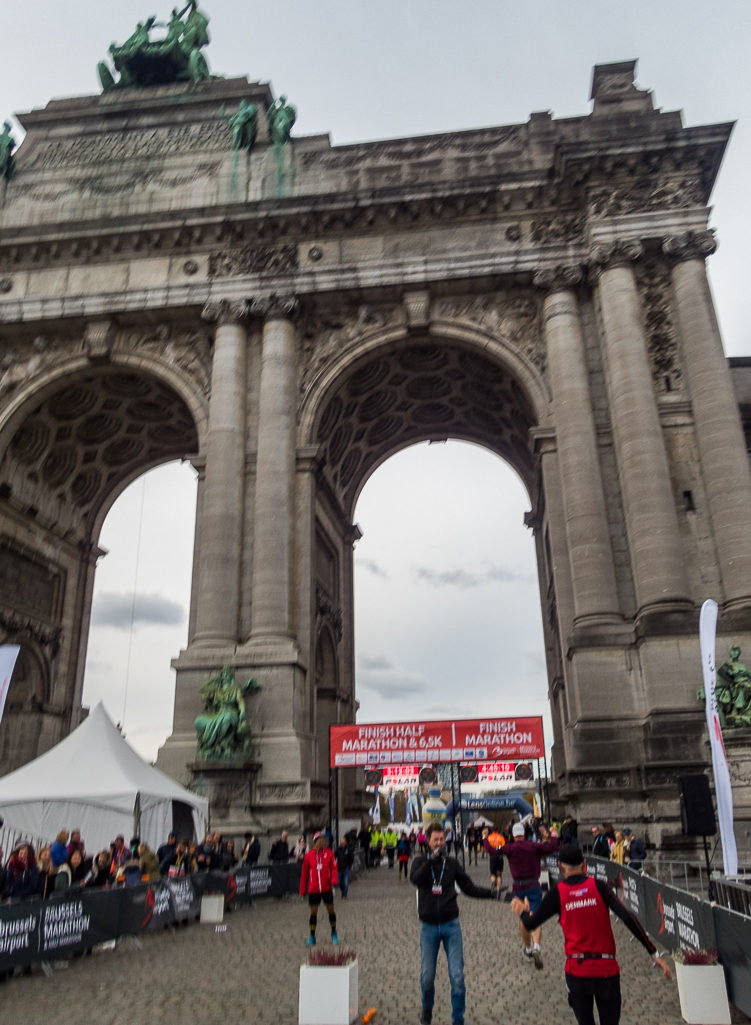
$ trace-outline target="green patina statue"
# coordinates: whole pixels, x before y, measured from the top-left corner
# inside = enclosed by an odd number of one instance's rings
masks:
[[[248,750],[250,739],[250,724],[246,717],[244,697],[248,693],[260,689],[260,683],[250,678],[243,686],[236,684],[233,671],[226,665],[215,677],[211,677],[199,690],[204,704],[204,713],[195,719],[199,758],[211,760],[240,757]]]
[[[114,43],[109,47],[113,65],[119,76],[117,81],[106,62],[99,62],[98,71],[103,91],[107,92],[117,89],[164,85],[182,81],[199,82],[210,78],[207,62],[201,50],[211,41],[207,29],[209,19],[198,7],[198,0],[191,0],[181,11],[174,7],[168,23],[158,23],[154,15],[138,24],[135,31],[121,47]],[[151,41],[152,28],[167,28],[164,39]]]
[[[5,180],[9,180],[13,177],[15,170],[15,159],[13,155],[16,145],[15,141],[11,133],[11,123],[6,121],[3,126],[3,131],[0,135],[0,181]]]
[[[292,128],[296,122],[297,112],[295,107],[287,103],[287,97],[282,95],[267,109],[267,119],[269,140],[273,145],[276,152],[278,169],[278,195],[282,196],[284,190],[285,168],[285,146],[290,140]],[[294,169],[292,152],[290,152],[289,165],[290,169]]]
[[[267,112],[269,139],[275,146],[282,146],[290,140],[291,132],[297,117],[297,112],[295,107],[287,103],[287,97],[282,95],[270,106]]]
[[[225,108],[220,112],[232,131],[232,150],[237,151],[249,151],[256,141],[258,130],[258,105],[241,99],[237,112],[230,117],[225,117]]]
[[[721,727],[725,729],[734,729],[751,727],[751,674],[746,666],[740,660],[741,650],[739,646],[735,645],[729,649],[729,659],[717,667],[715,693]],[[705,700],[705,691],[703,687],[697,691],[697,697],[701,700]]]

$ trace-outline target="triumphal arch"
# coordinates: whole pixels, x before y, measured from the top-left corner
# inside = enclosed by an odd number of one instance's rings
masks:
[[[166,459],[189,458],[200,476],[188,647],[178,657],[173,731],[156,764],[185,783],[195,777],[199,685],[224,665],[261,683],[247,698],[253,754],[214,794],[216,815],[243,812],[261,826],[319,821],[328,814],[328,724],[353,720],[356,711],[353,647],[353,510],[367,476],[394,452],[417,441],[458,438],[482,444],[510,462],[528,487],[537,554],[555,742],[553,764],[558,798],[583,821],[608,817],[648,824],[653,839],[676,829],[678,773],[707,765],[697,629],[699,604],[710,595],[721,603],[719,654],[733,641],[751,646],[751,476],[741,414],[719,334],[704,264],[716,247],[707,206],[732,125],[684,127],[680,113],[655,110],[651,93],[634,85],[634,61],[594,68],[591,113],[561,120],[539,111],[521,124],[359,145],[333,146],[328,136],[294,136],[294,109],[262,83],[212,77],[191,55],[180,72],[146,76],[128,55],[147,53],[142,35],[102,73],[103,94],[53,102],[18,118],[27,133],[15,155],[6,143],[0,198],[0,635],[24,646],[0,736],[4,772],[50,747],[78,722],[98,537],[106,513],[128,482]],[[339,793],[344,813],[358,802],[353,779]]]

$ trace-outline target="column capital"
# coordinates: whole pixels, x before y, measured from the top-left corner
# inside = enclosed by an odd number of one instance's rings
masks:
[[[697,232],[691,231],[678,235],[665,237],[662,241],[662,252],[679,262],[694,259],[703,260],[714,253],[717,248],[717,241],[713,230],[709,230]]]
[[[583,270],[581,264],[572,264],[570,265],[560,265],[542,268],[535,273],[533,279],[533,286],[549,294],[560,291],[572,289],[583,280]]]
[[[250,304],[250,313],[267,321],[277,319],[293,319],[299,308],[298,300],[293,294],[272,294],[268,296],[253,299]]]
[[[208,322],[220,325],[235,324],[239,323],[248,316],[248,300],[234,300],[222,299],[207,302],[202,311],[202,318]]]
[[[597,244],[591,249],[590,256],[591,262],[595,269],[601,270],[612,267],[628,265],[640,259],[644,251],[643,243],[637,239],[616,239],[609,242]]]

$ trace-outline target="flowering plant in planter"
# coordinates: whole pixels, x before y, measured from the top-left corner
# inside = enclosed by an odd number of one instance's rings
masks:
[[[696,950],[687,950],[680,948],[673,951],[673,958],[676,963],[688,966],[700,966],[715,965],[719,964],[719,957],[717,948],[704,948]]]
[[[357,959],[355,951],[350,949],[327,950],[317,950],[308,952],[307,963],[309,967],[343,967],[354,963]]]

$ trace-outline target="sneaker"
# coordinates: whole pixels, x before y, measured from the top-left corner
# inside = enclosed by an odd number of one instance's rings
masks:
[[[333,946],[334,945],[339,945],[339,940],[338,936],[336,932],[334,932],[331,937]]]
[[[534,964],[536,969],[541,971],[543,968],[543,960],[540,948],[536,946],[533,951]]]
[[[432,1021],[432,1009],[425,1008],[423,1007],[420,1020],[420,1025],[431,1025]]]
[[[308,940],[306,945],[309,946],[314,946],[316,945],[316,941],[315,936],[310,936]]]
[[[523,954],[526,959],[530,961],[534,960],[534,951],[531,949],[528,950],[526,947],[523,947]]]

